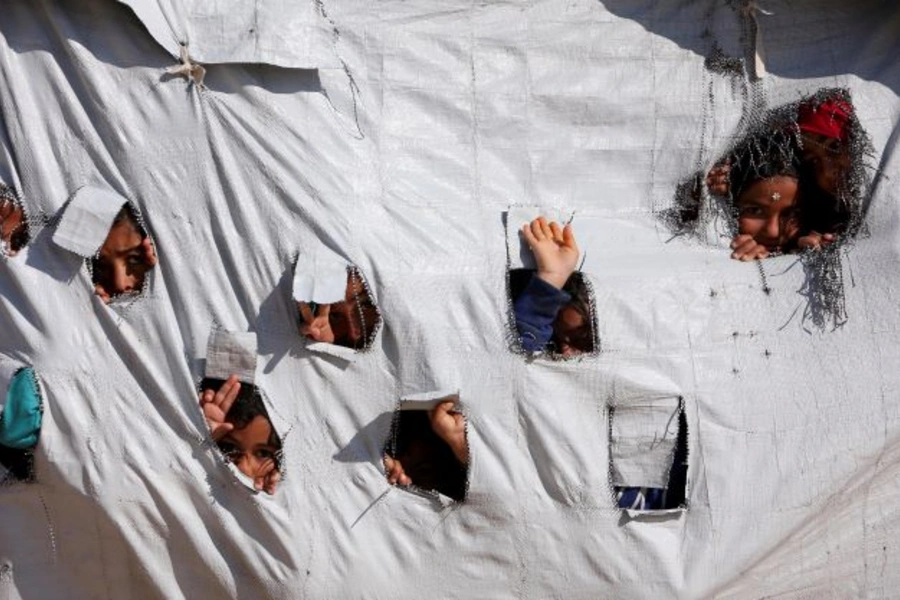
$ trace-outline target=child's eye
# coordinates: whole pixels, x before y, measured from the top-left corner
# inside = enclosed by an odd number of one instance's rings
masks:
[[[761,207],[755,206],[747,206],[740,209],[740,216],[744,217],[759,218],[763,216],[763,211]]]
[[[276,457],[275,451],[268,449],[259,449],[254,452],[255,457],[262,460],[271,460],[275,461]]]

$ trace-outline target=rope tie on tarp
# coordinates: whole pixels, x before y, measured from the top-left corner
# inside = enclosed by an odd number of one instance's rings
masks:
[[[193,62],[188,53],[188,48],[186,44],[181,44],[180,49],[180,57],[181,63],[168,68],[166,72],[174,76],[183,76],[195,85],[202,88],[206,71],[204,67],[197,63]]]
[[[755,0],[750,0],[743,5],[741,12],[744,17],[752,21],[754,65],[756,79],[766,76],[765,57],[761,26],[757,17],[758,13],[768,16],[774,15],[773,12],[765,10]]]

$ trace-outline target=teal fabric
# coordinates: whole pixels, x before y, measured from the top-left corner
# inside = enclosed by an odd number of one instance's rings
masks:
[[[42,420],[42,403],[35,373],[32,368],[23,368],[16,372],[10,382],[7,393],[6,400],[0,420],[0,445],[20,449],[31,448],[37,444]]]

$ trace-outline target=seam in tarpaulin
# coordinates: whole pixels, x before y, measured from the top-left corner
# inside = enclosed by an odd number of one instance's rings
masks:
[[[328,22],[332,30],[332,42],[333,52],[340,62],[342,71],[347,80],[347,84],[352,102],[352,118],[356,131],[348,131],[354,139],[361,140],[365,138],[361,128],[359,118],[358,101],[360,90],[346,61],[338,50],[338,43],[341,38],[340,33],[335,22],[328,13],[324,0],[314,0],[321,16]],[[335,104],[328,91],[327,86],[323,84],[322,89],[323,94],[332,109],[337,116],[342,116],[341,112]],[[320,81],[323,70],[319,69]],[[339,123],[343,124],[342,119],[337,119]]]

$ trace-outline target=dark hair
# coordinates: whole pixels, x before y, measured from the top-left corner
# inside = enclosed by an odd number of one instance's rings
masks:
[[[594,351],[594,337],[593,322],[591,314],[591,299],[589,290],[582,273],[574,272],[568,279],[562,289],[571,296],[571,300],[564,305],[577,311],[582,318],[583,324],[575,330],[575,334],[570,336],[566,343],[577,350],[589,353]],[[556,330],[554,326],[554,334],[552,340],[557,347],[561,345],[560,340],[556,340]],[[557,320],[560,314],[557,313]]]
[[[269,445],[280,449],[282,444],[269,416],[261,395],[255,385],[242,382],[237,397],[225,417],[226,421],[234,425],[235,429],[244,429],[256,416],[262,416],[269,422],[270,428]],[[200,385],[200,391],[211,390],[217,391],[225,384],[225,380],[213,378],[204,378]]]
[[[114,219],[111,227],[123,222],[126,222],[132,226],[136,232],[140,235],[142,239],[147,237],[148,234],[136,209],[130,202],[126,202],[118,212]]]
[[[797,141],[795,132],[788,130],[779,130],[775,132],[753,136],[735,149],[730,156],[731,166],[729,176],[732,199],[736,202],[739,196],[754,183],[777,176],[786,176],[799,179],[799,165],[797,159]]]

